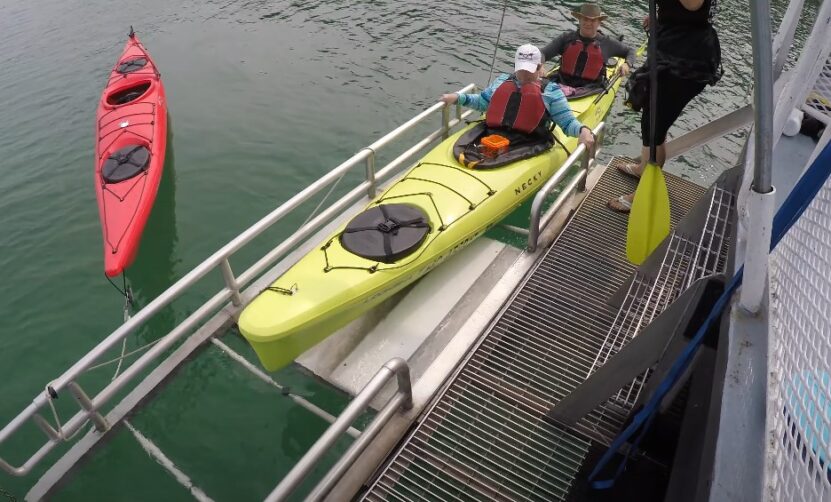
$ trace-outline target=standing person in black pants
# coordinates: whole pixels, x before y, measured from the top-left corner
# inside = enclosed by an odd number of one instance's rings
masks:
[[[712,24],[718,0],[656,0],[657,12],[657,59],[658,73],[656,123],[655,131],[656,159],[659,166],[663,166],[666,159],[665,143],[667,132],[689,102],[703,90],[707,84],[713,85],[721,78],[721,53],[717,34]],[[617,168],[626,174],[639,179],[649,158],[649,100],[645,98],[641,118],[642,151],[640,164],[624,164]],[[611,200],[607,204],[613,210],[626,213],[630,211],[634,192]],[[648,80],[648,62],[632,76],[641,73]],[[648,27],[648,17],[643,23]]]

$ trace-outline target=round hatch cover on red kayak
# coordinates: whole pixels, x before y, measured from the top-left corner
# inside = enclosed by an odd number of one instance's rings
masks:
[[[143,57],[139,57],[124,61],[117,66],[117,72],[124,74],[134,72],[142,68],[147,64],[148,60]]]
[[[415,252],[430,231],[427,215],[419,208],[403,204],[387,204],[373,207],[361,213],[351,220],[339,238],[344,248],[361,257],[385,263],[392,263]]]
[[[146,170],[149,164],[150,156],[150,152],[146,147],[139,145],[129,145],[115,152],[109,156],[102,167],[102,177],[106,183],[117,183],[132,178]]]

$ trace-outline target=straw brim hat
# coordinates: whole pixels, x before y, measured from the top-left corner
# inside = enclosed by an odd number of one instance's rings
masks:
[[[580,9],[572,11],[572,15],[578,19],[584,18],[594,19],[598,19],[601,21],[606,20],[608,16],[603,13],[600,8],[597,4],[590,3],[586,3],[581,5]]]

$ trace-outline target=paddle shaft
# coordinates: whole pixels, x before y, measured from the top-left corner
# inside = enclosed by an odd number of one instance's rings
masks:
[[[609,91],[620,77],[621,76],[619,71],[620,65],[616,67],[618,69],[614,77],[610,81],[600,94],[593,100],[592,105],[596,105]]]
[[[621,65],[617,65],[618,70],[615,75],[615,76],[607,85],[604,89],[593,102],[592,104],[597,104],[602,97],[610,90],[615,83],[621,76],[619,70]],[[647,46],[648,40],[645,40],[641,45],[636,52],[637,57],[643,56],[642,55]]]
[[[657,86],[657,29],[656,0],[649,0],[649,24],[648,55],[650,79],[649,135],[650,148],[649,163],[657,164],[656,147],[656,140],[655,136],[656,130]]]
[[[648,42],[648,38],[646,39],[636,51],[636,57],[642,57],[645,52],[647,48]]]

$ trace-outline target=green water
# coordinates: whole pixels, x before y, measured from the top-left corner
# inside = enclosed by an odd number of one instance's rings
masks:
[[[121,323],[122,299],[103,278],[101,238],[93,185],[93,131],[96,102],[132,24],[160,67],[168,97],[171,128],[166,175],[135,265],[127,273],[142,306],[237,234],[351,154],[436,101],[440,93],[487,80],[503,3],[462,0],[409,2],[146,0],[142,2],[106,2],[99,0],[0,1],[0,275],[4,280],[0,301],[0,424],[8,423],[46,385]],[[132,421],[214,500],[262,499],[326,427],[322,421],[293,405],[210,345]],[[188,500],[189,493],[143,452],[130,433],[123,429],[59,491],[58,500]],[[718,24],[724,51],[725,76],[717,87],[705,90],[669,133],[674,137],[750,101],[748,11],[741,1],[723,0]],[[571,3],[509,1],[497,54],[497,68],[508,68],[515,46],[530,41],[542,44],[569,25]],[[682,157],[667,170],[705,184],[734,162],[744,134],[737,133]],[[128,349],[138,348],[166,332],[221,287],[219,275],[210,277],[129,340]],[[348,399],[293,367],[275,374],[275,378],[332,413],[342,410]],[[623,112],[619,99],[609,120],[605,153],[636,154],[639,148],[638,115]],[[626,1],[603,3],[612,19],[611,27],[636,45],[642,40],[639,26],[646,4]],[[231,261],[240,272],[306,219],[316,200]],[[23,437],[0,447],[0,456],[19,463],[37,448],[36,431],[27,430]],[[0,472],[2,490],[21,499],[38,476],[17,479]],[[96,387],[108,381],[114,369],[111,365],[86,376],[81,382]],[[224,339],[250,358],[252,352],[233,335]],[[65,419],[70,409],[68,395],[57,404]],[[786,4],[775,0],[774,19],[780,19]]]

